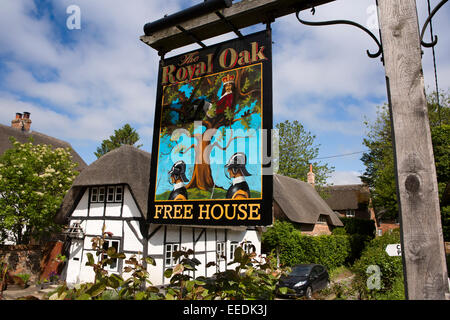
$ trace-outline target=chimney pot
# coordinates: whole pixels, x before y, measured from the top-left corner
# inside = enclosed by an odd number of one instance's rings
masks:
[[[24,114],[23,118],[25,119],[29,119],[30,117],[30,113],[28,112],[23,112],[23,116]]]
[[[16,113],[16,119],[21,119],[22,117],[22,113]]]
[[[310,164],[310,170],[307,175],[307,182],[313,186],[314,188],[315,184],[315,175],[312,170],[312,164]]]

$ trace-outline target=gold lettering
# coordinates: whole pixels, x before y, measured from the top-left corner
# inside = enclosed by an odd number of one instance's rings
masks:
[[[170,205],[164,205],[164,214],[163,219],[172,219],[171,210],[172,212],[172,206]],[[169,216],[169,218],[166,217]]]
[[[188,73],[185,67],[181,67],[183,68],[178,69],[176,73],[176,77],[179,82],[184,81],[187,77]]]
[[[176,205],[172,206],[174,207],[174,212],[173,212],[174,214],[173,219],[182,219],[183,217],[181,213],[181,211],[183,207],[183,205]]]
[[[158,219],[159,215],[160,213],[161,215],[161,209],[162,211],[163,207],[162,205],[155,205],[155,212],[154,219]]]
[[[233,215],[231,216],[228,215],[228,208],[230,205],[228,204],[223,205],[225,206],[225,215],[226,219],[231,220],[233,220],[235,218],[236,214],[236,208],[237,204],[233,204],[232,207],[233,207],[232,212],[233,210]]]
[[[204,75],[206,72],[206,64],[203,62],[199,62],[201,63],[198,63],[195,69],[195,76],[198,77]]]
[[[247,205],[248,204],[240,204],[238,208],[239,212],[243,214],[243,216],[239,215],[238,215],[237,219],[239,220],[243,220],[247,219],[247,213],[244,209],[246,209]],[[244,208],[243,210],[242,207],[244,207]]]
[[[222,68],[227,69],[232,68],[236,65],[238,56],[236,51],[232,48],[227,48],[220,54],[219,59],[219,64]],[[228,65],[227,64],[227,57],[229,52],[230,54],[230,61]]]
[[[238,64],[242,66],[242,65],[249,64],[251,62],[250,57],[250,52],[246,50],[244,50],[239,53],[239,55]]]
[[[224,211],[223,213],[223,208],[220,204],[216,204],[212,207],[211,211],[211,215],[213,219],[217,220],[221,219],[221,216],[222,218]],[[214,211],[217,206],[220,210],[220,215],[218,217],[214,215]]]
[[[260,204],[249,204],[250,209],[249,212],[249,220],[260,220],[261,216],[260,218],[259,208],[260,210]]]
[[[193,210],[193,205],[185,205],[184,208],[185,212],[184,210],[184,215],[183,219],[193,219],[192,208]]]
[[[201,220],[199,219],[204,219],[208,220],[210,219],[209,216],[209,209],[210,205],[209,204],[205,205],[201,204],[199,206],[199,218],[197,219]],[[205,213],[205,218],[203,218],[203,213]],[[206,209],[203,209],[203,206],[206,206]]]
[[[207,72],[208,74],[213,72],[213,54],[209,54],[208,53],[207,58],[208,64],[207,62],[208,67]]]
[[[266,60],[268,59],[264,56],[263,51],[265,48],[263,45],[258,51],[258,44],[257,42],[253,42],[251,43],[252,51],[252,62],[257,62],[259,57],[259,60]]]
[[[172,74],[175,70],[176,69],[174,65],[171,65],[163,67],[162,84],[167,84],[168,82],[173,83],[175,82],[175,79],[173,74]]]

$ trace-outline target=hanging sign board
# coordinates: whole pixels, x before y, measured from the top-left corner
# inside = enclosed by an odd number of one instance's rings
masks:
[[[271,156],[272,102],[271,40],[270,31],[263,31],[238,39],[228,41],[161,61],[159,70],[151,168],[148,215],[149,222],[163,224],[204,225],[262,225],[270,225],[272,221],[272,187]]]

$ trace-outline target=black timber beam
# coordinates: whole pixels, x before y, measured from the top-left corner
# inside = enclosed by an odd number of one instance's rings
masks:
[[[190,44],[261,23],[265,24],[273,22],[277,18],[299,11],[325,4],[336,0],[243,0],[237,3],[234,3],[231,7],[218,10],[219,15],[214,12],[196,17],[178,24],[178,26],[171,26],[155,32],[153,34],[140,36],[140,40],[159,52],[167,52]],[[229,26],[234,26],[235,30]]]

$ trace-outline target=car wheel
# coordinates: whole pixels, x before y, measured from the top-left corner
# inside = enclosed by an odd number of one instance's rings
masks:
[[[308,299],[311,299],[312,297],[312,288],[309,286],[308,286],[305,293],[305,297]]]

